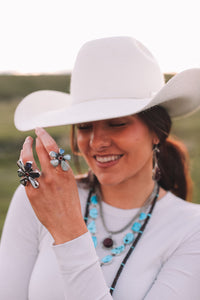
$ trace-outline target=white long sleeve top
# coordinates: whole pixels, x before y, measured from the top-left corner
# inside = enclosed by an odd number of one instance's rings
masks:
[[[7,216],[2,237],[0,251],[0,300],[112,300],[192,300],[200,300],[200,205],[185,202],[169,192],[161,199],[157,203],[147,226],[135,249],[128,260],[115,288],[113,295],[110,295],[109,290],[120,264],[127,252],[115,257],[111,264],[100,267],[99,260],[110,252],[101,246],[101,242],[107,235],[100,218],[96,220],[97,228],[98,245],[95,249],[89,232],[73,240],[63,244],[54,246],[52,236],[38,220],[26,196],[24,187],[20,186],[17,190],[12,200]],[[138,209],[120,209],[102,202],[102,207],[107,227],[111,230],[121,229],[137,213]],[[79,189],[81,205],[84,213],[88,191],[83,189]],[[124,236],[130,229],[125,232],[114,235],[114,239],[117,245],[121,244]]]

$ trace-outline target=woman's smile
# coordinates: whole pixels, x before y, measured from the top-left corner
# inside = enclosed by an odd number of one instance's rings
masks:
[[[117,184],[133,177],[138,174],[144,169],[144,173],[149,174],[149,178],[151,178],[152,166],[152,157],[153,135],[142,121],[136,116],[127,116],[127,117],[98,121],[88,123],[78,124],[77,139],[78,146],[83,156],[91,169],[98,179],[101,184]]]
[[[100,167],[107,168],[112,166],[118,163],[120,159],[123,155],[115,155],[111,154],[113,155],[105,155],[103,156],[99,155],[95,155],[94,158],[96,161],[98,166]]]

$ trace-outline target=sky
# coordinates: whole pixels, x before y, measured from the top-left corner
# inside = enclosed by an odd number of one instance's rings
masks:
[[[78,51],[85,42],[93,39],[112,36],[131,36],[137,39],[145,45],[153,54],[156,58],[163,72],[178,72],[189,68],[200,67],[200,23],[199,0],[118,0],[0,0],[0,73],[5,73],[9,72],[26,74],[29,73],[39,74],[38,73],[70,72],[73,68],[74,62]]]

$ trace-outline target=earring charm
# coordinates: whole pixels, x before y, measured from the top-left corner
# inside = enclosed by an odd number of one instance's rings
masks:
[[[152,179],[155,181],[159,181],[161,177],[161,173],[158,163],[158,158],[160,151],[157,144],[156,144],[153,149],[153,164],[152,175]]]

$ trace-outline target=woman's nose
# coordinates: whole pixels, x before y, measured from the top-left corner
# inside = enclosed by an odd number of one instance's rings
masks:
[[[91,148],[96,151],[101,151],[110,146],[111,144],[111,139],[107,132],[102,128],[96,128],[94,127],[91,133],[90,139],[89,143]]]

